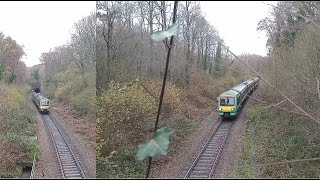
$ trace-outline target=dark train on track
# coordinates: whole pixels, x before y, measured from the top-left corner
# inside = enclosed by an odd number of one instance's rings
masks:
[[[221,117],[226,118],[236,118],[239,113],[240,109],[243,104],[244,100],[246,99],[248,94],[251,93],[258,87],[260,79],[257,77],[255,77],[239,84],[238,85],[223,93],[217,98],[218,102],[218,112]]]
[[[35,88],[33,91],[32,98],[37,107],[41,114],[42,113],[49,113],[50,104],[50,100],[46,98],[41,95],[40,90],[39,88]]]

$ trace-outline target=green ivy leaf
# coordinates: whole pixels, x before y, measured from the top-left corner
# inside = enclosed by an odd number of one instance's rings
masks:
[[[130,82],[127,84],[127,87],[131,87],[133,84],[138,82],[138,80],[134,80]]]
[[[171,25],[171,27],[170,25],[166,31],[158,31],[152,34],[151,37],[154,41],[161,41],[165,39],[166,38],[176,35],[178,30],[178,23],[175,23]]]
[[[134,83],[134,81],[132,81],[128,83],[127,86],[127,87],[131,87]]]
[[[138,151],[136,156],[137,160],[143,160],[148,157],[154,157],[160,155],[165,155],[167,154],[170,141],[170,137],[172,134],[172,130],[168,128],[164,127],[165,128],[158,129],[154,134],[154,139],[149,140],[144,143],[139,145],[138,147]]]

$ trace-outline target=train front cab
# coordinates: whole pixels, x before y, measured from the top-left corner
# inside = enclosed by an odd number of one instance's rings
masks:
[[[236,117],[238,113],[238,107],[237,105],[239,98],[236,98],[236,96],[228,95],[220,95],[222,96],[218,97],[219,108],[218,111],[220,116],[227,119],[231,119],[236,118]]]
[[[47,98],[46,100],[41,100],[39,106],[39,111],[42,113],[48,113],[49,112],[50,102]]]

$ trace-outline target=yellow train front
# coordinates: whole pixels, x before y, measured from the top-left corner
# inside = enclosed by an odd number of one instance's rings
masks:
[[[35,103],[38,109],[41,113],[47,113],[49,112],[50,104],[50,100],[44,97],[39,93],[33,92],[33,100]]]

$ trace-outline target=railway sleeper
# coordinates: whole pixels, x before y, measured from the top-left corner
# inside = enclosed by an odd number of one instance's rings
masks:
[[[82,177],[82,175],[78,170],[77,172],[71,173],[66,173],[65,176],[78,176]]]
[[[208,178],[208,175],[192,175],[194,174],[190,175],[190,178]]]
[[[206,156],[215,157],[217,153],[204,153],[203,156]]]
[[[218,149],[216,144],[215,146],[213,146],[207,147],[206,152],[207,152],[210,151],[208,152],[215,151],[219,151],[219,147]]]
[[[192,174],[202,174],[200,175],[204,174],[208,174],[208,170],[196,170],[192,171]]]
[[[67,171],[65,169],[65,174],[73,174],[80,173],[79,170]]]
[[[77,168],[65,168],[63,169],[67,172],[74,171],[79,172],[79,169]]]
[[[76,164],[74,163],[62,163],[62,165],[63,167],[68,166],[76,166]]]
[[[219,150],[220,149],[212,148],[208,148],[207,147],[206,152],[218,152]]]
[[[211,162],[213,160],[209,160],[199,159],[198,163],[199,162]]]
[[[202,159],[206,160],[211,159],[215,159],[217,157],[215,156],[203,156],[198,160],[202,160]]]
[[[212,169],[208,166],[205,167],[201,166],[197,166],[193,169],[196,170],[209,170]]]
[[[60,159],[64,162],[62,163],[71,163],[76,164],[76,163],[72,156],[67,156],[63,157],[58,158]]]
[[[211,159],[217,157],[213,155],[204,155],[206,156],[201,156],[200,159]]]

